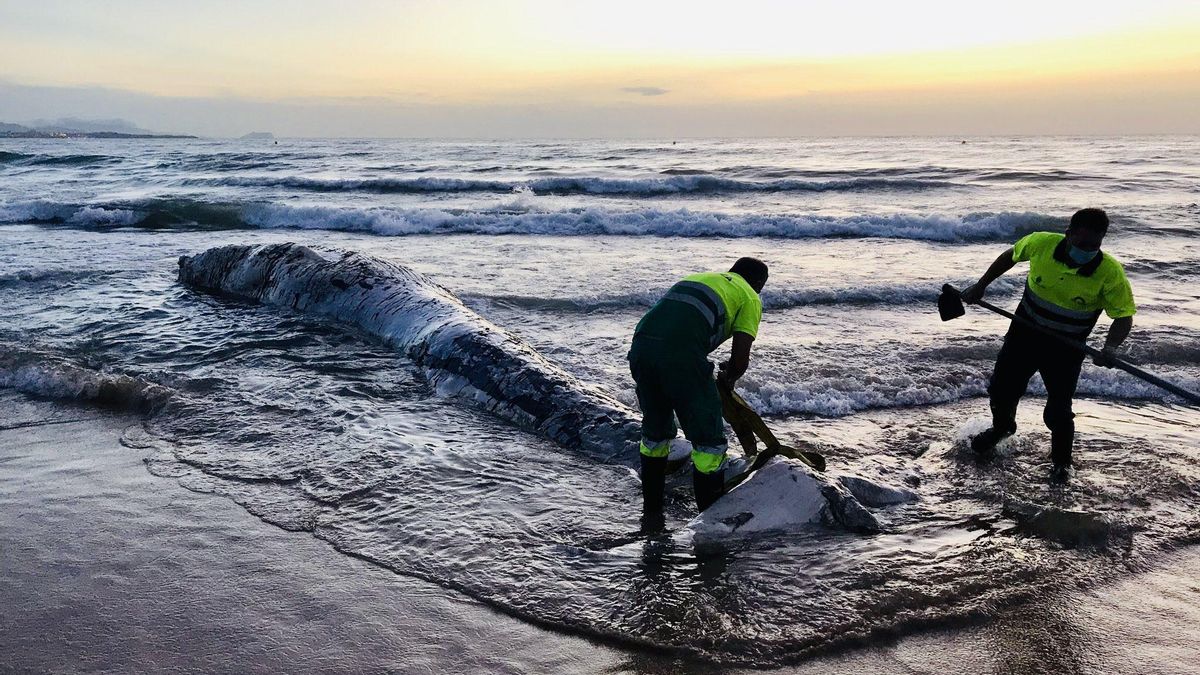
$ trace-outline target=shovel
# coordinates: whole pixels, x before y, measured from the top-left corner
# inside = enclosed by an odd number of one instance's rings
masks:
[[[1094,357],[1100,356],[1100,351],[1080,342],[1052,332],[1023,317],[1017,316],[980,299],[977,304],[991,311],[1010,319]],[[1120,359],[1112,359],[1113,366],[1176,395],[1195,404],[1200,404],[1200,395],[1182,388],[1145,371]],[[947,321],[963,316],[965,311],[959,290],[946,283],[938,300],[938,309],[942,321]]]
[[[741,396],[723,384],[717,383],[721,398],[723,415],[734,430],[747,456],[755,456],[757,448],[755,435],[766,444],[766,449],[753,464],[760,466],[771,456],[778,455],[798,460],[818,471],[824,471],[826,467],[825,458],[819,453],[799,450],[782,444],[769,429],[760,417]]]

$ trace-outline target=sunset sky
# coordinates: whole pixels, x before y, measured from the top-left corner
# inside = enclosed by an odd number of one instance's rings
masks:
[[[0,122],[53,117],[122,117],[154,129],[231,136],[258,129],[299,136],[616,136],[1200,132],[1200,1],[1093,2],[1011,0],[1001,3],[924,1],[794,2],[517,1],[357,2],[248,1],[244,2],[49,2],[0,2]]]

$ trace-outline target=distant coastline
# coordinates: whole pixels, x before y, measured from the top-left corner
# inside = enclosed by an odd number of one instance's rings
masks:
[[[99,120],[86,120],[75,118],[66,118],[57,120],[41,120],[19,124],[0,122],[0,138],[43,139],[91,138],[98,139],[196,139],[196,135],[160,133],[140,128],[134,124],[123,119]]]
[[[194,139],[199,137],[194,135],[172,134],[134,134],[115,132],[50,132],[34,130],[26,131],[0,131],[0,138],[47,139],[91,138],[96,139]]]

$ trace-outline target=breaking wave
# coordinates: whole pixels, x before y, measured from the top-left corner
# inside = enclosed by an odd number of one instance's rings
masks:
[[[671,210],[655,209],[621,210],[590,208],[545,212],[405,210],[401,209],[340,209],[325,207],[296,207],[272,205],[247,210],[246,221],[259,227],[362,231],[389,236],[450,233],[483,234],[672,236],[683,237],[774,237],[794,239],[833,237],[873,237],[943,241],[1003,240],[1035,231],[1055,219],[1037,213],[973,213],[962,216],[874,215],[852,216],[728,214],[677,209]]]
[[[12,287],[27,284],[67,282],[80,281],[109,275],[113,272],[101,270],[42,269],[29,269],[6,272],[0,272],[0,288]]]
[[[925,304],[932,308],[940,293],[943,280],[897,284],[872,285],[838,288],[765,289],[762,296],[765,309],[784,309],[816,305],[908,305]],[[584,313],[648,308],[654,305],[666,291],[666,287],[654,290],[607,296],[555,297],[512,295],[466,295],[463,299],[469,302],[481,302],[521,309],[556,313],[567,312]],[[988,288],[992,297],[1018,289],[1024,284],[1023,280],[1014,276],[998,279]],[[962,279],[954,283],[962,289],[971,284],[974,280]]]
[[[185,184],[207,186],[274,187],[321,192],[418,193],[443,193],[474,192],[508,193],[519,190],[531,190],[535,193],[560,195],[571,194],[650,196],[760,192],[799,192],[920,190],[957,187],[961,184],[943,180],[874,177],[821,180],[778,179],[774,180],[744,180],[705,174],[687,173],[642,178],[576,177],[552,177],[506,180],[486,180],[440,177],[404,178],[318,178],[299,176],[226,177],[191,179]]]
[[[75,364],[61,357],[29,350],[0,345],[0,388],[10,388],[30,395],[54,399],[85,402],[101,406],[139,412],[153,412],[173,395],[170,389],[130,375],[106,373]]]
[[[124,203],[102,204],[70,204],[41,199],[0,203],[0,223],[29,223],[53,225],[65,225],[88,228],[135,227],[151,229],[196,227],[207,229],[235,229],[249,226],[240,215],[246,205],[215,203],[184,199],[155,199]]]
[[[974,213],[959,216],[898,214],[853,216],[734,214],[676,209],[613,209],[593,207],[552,211],[531,211],[503,208],[478,211],[388,208],[347,208],[269,204],[223,204],[180,199],[159,199],[107,205],[74,205],[42,200],[0,203],[0,223],[62,224],[83,227],[120,227],[232,229],[250,227],[269,229],[308,229],[371,233],[384,236],[448,234],[587,236],[592,235],[682,237],[773,237],[791,239],[838,237],[870,237],[955,242],[1009,240],[1046,227],[1057,227],[1061,219],[1032,212]]]
[[[119,158],[106,155],[85,154],[75,155],[45,155],[14,152],[0,151],[0,164],[5,164],[21,166],[80,166],[118,161]]]
[[[819,373],[792,373],[764,379],[752,372],[739,383],[742,393],[761,413],[780,416],[803,414],[827,417],[841,417],[868,410],[933,405],[986,396],[991,363],[998,350],[998,343],[988,347],[980,346],[976,354],[985,364],[944,363],[920,370],[879,367],[872,372],[848,372],[838,375]],[[1178,402],[1174,395],[1119,370],[1105,369],[1085,364],[1077,390],[1081,397],[1115,400]],[[1176,367],[1157,373],[1172,382],[1192,391],[1200,390],[1200,377]],[[1043,398],[1047,393],[1039,375],[1035,375],[1026,392]]]

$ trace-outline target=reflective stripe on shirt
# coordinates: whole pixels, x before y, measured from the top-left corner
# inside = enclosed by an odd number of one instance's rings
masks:
[[[724,303],[720,296],[710,287],[703,283],[685,280],[674,284],[662,300],[686,303],[701,313],[710,328],[710,347],[715,349],[724,339],[724,329],[726,318],[726,311]]]
[[[1046,328],[1075,337],[1085,338],[1094,327],[1101,313],[1098,309],[1090,312],[1073,310],[1059,306],[1039,297],[1027,284],[1018,311],[1025,317]]]

